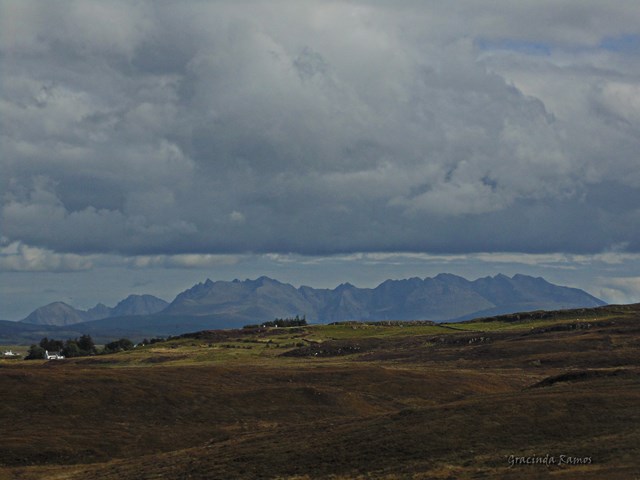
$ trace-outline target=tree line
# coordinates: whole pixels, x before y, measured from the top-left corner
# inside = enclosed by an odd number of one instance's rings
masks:
[[[69,358],[103,354],[116,353],[122,351],[130,350],[134,348],[134,343],[125,337],[106,344],[102,349],[98,349],[90,335],[81,335],[83,336],[64,341],[46,337],[42,338],[39,344],[31,344],[28,354],[25,358],[26,360],[37,359],[44,359],[46,350],[50,353],[55,352]],[[162,339],[151,339],[151,341],[145,339],[142,344],[155,343]]]
[[[246,325],[242,328],[249,328],[272,327],[289,327],[306,326],[307,324],[306,318],[304,315],[301,319],[298,314],[293,318],[277,318],[272,321],[265,322],[261,324]]]

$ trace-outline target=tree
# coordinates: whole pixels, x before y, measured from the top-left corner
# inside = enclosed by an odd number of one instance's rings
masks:
[[[90,335],[86,335],[86,334],[75,340],[80,350],[82,355],[91,355],[96,353],[96,349],[95,344],[93,340]]]
[[[51,352],[55,352],[59,351],[63,349],[64,345],[63,341],[51,339],[48,339],[48,337],[43,337],[40,342],[39,345],[42,349],[47,350]]]
[[[25,360],[40,359],[44,359],[45,357],[45,349],[38,345],[33,344],[30,347],[28,354],[25,358]]]
[[[62,352],[64,356],[69,358],[74,357],[82,356],[83,354],[76,341],[70,339],[66,341],[65,346]]]

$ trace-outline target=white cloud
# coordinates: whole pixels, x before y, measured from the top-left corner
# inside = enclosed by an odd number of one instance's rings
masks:
[[[179,254],[173,255],[138,256],[132,257],[126,261],[130,266],[137,269],[156,268],[183,269],[202,269],[216,267],[223,265],[234,265],[239,261],[237,256],[231,255],[191,254]]]
[[[73,254],[59,254],[46,249],[31,247],[18,242],[13,242],[0,248],[0,271],[7,272],[64,272],[88,270],[94,266],[91,257]]]
[[[622,304],[640,301],[640,277],[607,277],[598,279],[596,294],[608,299],[610,303],[617,303]]]

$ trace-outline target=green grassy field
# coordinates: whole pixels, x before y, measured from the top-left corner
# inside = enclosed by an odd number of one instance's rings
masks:
[[[498,317],[480,321],[440,325],[383,325],[347,324],[284,328],[200,332],[116,354],[51,361],[0,360],[0,479],[245,479],[522,479],[633,479],[640,474],[640,306],[603,308],[590,311]],[[547,455],[555,460],[553,465],[517,465],[514,459],[538,459]],[[590,460],[576,465],[565,460],[570,457]]]

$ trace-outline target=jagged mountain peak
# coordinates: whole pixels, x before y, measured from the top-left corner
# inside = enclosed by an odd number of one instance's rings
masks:
[[[544,308],[566,308],[602,305],[601,301],[579,290],[562,287],[524,275],[517,275],[512,278],[502,274],[470,281],[458,275],[442,273],[434,277],[386,280],[374,288],[359,288],[348,282],[344,282],[333,289],[317,289],[307,286],[297,288],[265,276],[252,280],[216,281],[208,289],[199,284],[177,296],[165,313],[172,314],[217,315],[259,321],[270,320],[273,316],[282,317],[304,313],[309,321],[325,322],[357,319],[364,320],[448,320],[494,312],[503,313]]]

